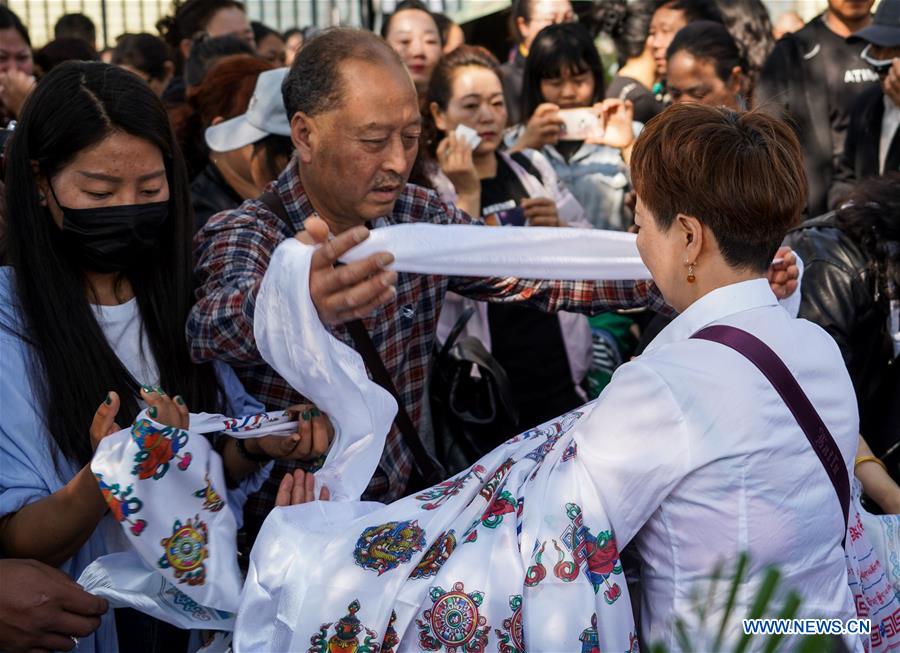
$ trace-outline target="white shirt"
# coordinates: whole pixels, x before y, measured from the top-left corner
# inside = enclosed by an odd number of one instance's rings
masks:
[[[139,384],[151,386],[159,386],[160,376],[150,348],[146,332],[143,328],[136,297],[122,304],[114,306],[92,305],[98,322],[111,348],[128,371]]]
[[[841,542],[845,529],[838,498],[824,468],[789,410],[768,381],[745,357],[719,343],[688,339],[692,334],[711,323],[728,324],[752,333],[769,345],[788,366],[838,443],[851,477],[858,436],[858,416],[853,387],[836,344],[821,328],[805,320],[792,319],[777,302],[766,281],[761,279],[719,288],[694,303],[661,332],[642,356],[618,369],[579,433],[578,453],[604,498],[620,547],[635,538],[642,565],[641,622],[646,642],[662,641],[672,650],[680,649],[672,626],[676,618],[684,619],[693,631],[697,612],[691,593],[704,589],[717,561],[724,561],[727,580],[740,551],[750,553],[749,581],[739,590],[733,616],[747,615],[767,565],[776,564],[782,573],[783,587],[797,590],[804,600],[801,610],[804,616],[846,619],[856,617]],[[717,610],[724,609],[729,581],[719,582]],[[707,616],[710,632],[721,622],[721,612]],[[737,634],[740,623],[733,621],[730,632]]]
[[[884,110],[881,127],[879,147],[879,171],[883,174],[888,171],[884,169],[888,152],[892,141],[900,123],[900,107],[894,104],[888,96],[884,94]]]

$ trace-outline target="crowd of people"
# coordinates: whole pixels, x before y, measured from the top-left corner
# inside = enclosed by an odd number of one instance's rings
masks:
[[[846,633],[837,645],[853,651],[890,651],[900,639],[900,270],[900,0],[833,0],[804,25],[797,15],[771,16],[761,0],[595,0],[575,8],[569,0],[515,0],[510,14],[514,43],[503,61],[421,0],[401,0],[376,33],[348,28],[275,30],[250,18],[239,0],[176,0],[157,33],[124,34],[100,51],[94,24],[82,13],[62,16],[49,43],[33,49],[27,24],[0,4],[0,469],[0,651],[196,651],[204,637],[132,607],[114,606],[75,583],[98,558],[121,551],[127,519],[91,465],[103,440],[143,419],[187,432],[200,412],[242,418],[285,409],[298,423],[291,433],[208,436],[228,487],[218,488],[240,528],[235,547],[248,580],[290,547],[274,544],[270,516],[329,498],[316,479],[341,434],[341,418],[295,388],[261,343],[261,290],[279,274],[286,243],[313,251],[298,291],[332,339],[312,354],[321,368],[349,346],[398,406],[361,500],[386,505],[334,531],[333,546],[361,547],[371,523],[393,525],[386,546],[407,564],[412,575],[389,590],[338,582],[304,605],[305,617],[324,624],[310,651],[355,650],[366,617],[381,650],[593,651],[653,646],[685,650],[681,629],[698,625],[694,597],[720,564],[748,554],[745,590],[712,609],[733,642],[770,565],[799,597],[805,617],[872,620],[867,637]],[[371,235],[420,224],[532,234],[616,232],[644,262],[645,279],[562,280],[405,270],[390,250],[347,259]],[[248,591],[237,617],[234,650],[291,650],[293,632],[247,627],[280,594]],[[409,542],[425,496],[448,515],[440,538]],[[318,587],[355,563],[327,555],[306,578],[278,573],[278,581]],[[872,513],[897,530],[871,547],[859,520]],[[437,625],[438,604],[452,596],[467,627]],[[301,351],[311,341],[299,325],[271,325]],[[435,564],[430,591],[414,589],[424,560]],[[592,581],[586,594],[561,570],[566,563]],[[334,525],[297,522],[297,541]],[[553,545],[561,558],[543,586],[541,573]],[[476,251],[478,257],[516,261],[512,249]],[[539,536],[558,522],[574,525],[555,539]],[[600,55],[598,38],[614,45],[614,62]],[[514,606],[510,625],[489,615]],[[550,432],[543,450],[527,443]],[[624,598],[612,575],[628,578]]]

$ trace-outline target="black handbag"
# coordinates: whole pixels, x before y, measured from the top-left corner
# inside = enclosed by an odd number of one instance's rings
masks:
[[[463,312],[443,344],[435,343],[430,381],[430,399],[436,456],[448,473],[454,474],[468,467],[517,432],[519,418],[506,372],[478,339],[472,336],[459,339],[460,334],[476,310],[469,306]]]

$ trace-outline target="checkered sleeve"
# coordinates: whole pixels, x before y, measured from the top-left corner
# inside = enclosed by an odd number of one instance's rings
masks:
[[[664,314],[671,314],[672,310],[665,302],[655,285],[648,281],[548,281],[526,280],[510,277],[489,279],[455,278],[450,280],[449,289],[459,294],[475,300],[497,302],[521,302],[546,312],[566,311],[589,314],[612,311],[621,309],[648,308]]]
[[[255,345],[253,330],[256,295],[274,250],[285,236],[262,218],[260,208],[249,201],[238,209],[215,215],[195,237],[196,274],[198,283],[197,300],[189,315],[187,332],[192,358],[198,362],[218,360],[238,366],[263,362]]]

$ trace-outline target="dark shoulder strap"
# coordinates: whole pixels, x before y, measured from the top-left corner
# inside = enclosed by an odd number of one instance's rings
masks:
[[[395,422],[407,446],[411,451],[416,468],[424,481],[429,485],[439,482],[445,478],[443,469],[426,450],[412,421],[404,406],[403,401],[375,345],[361,320],[357,319],[345,324],[356,346],[357,352],[361,355],[375,382],[390,393],[396,401],[398,406]]]
[[[297,231],[293,224],[281,199],[276,193],[267,190],[256,199],[261,202],[273,213],[282,220],[292,235]]]
[[[839,499],[845,523],[843,547],[849,517],[850,495],[850,480],[839,448],[826,426],[794,377],[778,355],[762,341],[746,331],[726,325],[713,325],[698,331],[691,338],[712,341],[732,348],[753,363],[763,374],[777,391],[797,421],[825,469]]]
[[[522,152],[517,151],[510,153],[510,158],[512,159],[534,177],[543,185],[543,179],[540,172],[529,158]]]

